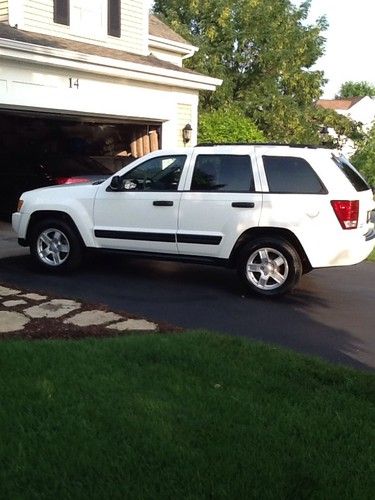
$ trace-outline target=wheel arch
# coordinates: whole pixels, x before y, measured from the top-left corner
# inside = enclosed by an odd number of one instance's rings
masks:
[[[70,215],[62,211],[44,210],[33,212],[30,217],[26,235],[26,240],[29,245],[31,233],[33,226],[38,223],[51,218],[62,221],[69,224],[73,229],[76,233],[80,240],[82,245],[86,246],[85,242],[76,224]]]
[[[280,238],[290,243],[297,251],[301,260],[304,275],[312,270],[311,264],[302,245],[296,235],[291,231],[285,228],[267,227],[255,227],[247,230],[239,236],[233,248],[228,261],[233,268],[235,266],[241,250],[248,242],[258,238],[271,237]]]

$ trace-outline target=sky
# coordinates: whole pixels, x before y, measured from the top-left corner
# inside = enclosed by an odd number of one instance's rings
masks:
[[[324,98],[334,98],[342,83],[349,80],[358,81],[366,80],[375,85],[375,66],[373,54],[375,49],[375,0],[312,0],[309,20],[313,21],[322,15],[326,15],[330,28],[325,32],[326,42],[326,53],[316,64],[316,68],[324,70],[326,77],[329,81],[324,90]],[[296,5],[300,4],[300,0],[293,0]]]
[[[325,14],[329,24],[329,29],[323,34],[327,38],[325,55],[316,63],[316,68],[324,71],[325,77],[329,80],[324,90],[323,97],[333,98],[340,88],[341,84],[348,80],[359,81],[365,80],[375,85],[375,63],[374,59],[375,43],[375,0],[312,0],[309,20],[313,21]],[[299,5],[303,0],[292,0],[294,4]],[[151,6],[153,0],[149,0]]]

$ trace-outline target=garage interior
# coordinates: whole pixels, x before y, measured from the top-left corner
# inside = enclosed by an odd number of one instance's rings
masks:
[[[41,162],[46,158],[50,159],[65,157],[84,158],[88,157],[97,161],[111,172],[115,172],[132,161],[160,148],[161,144],[161,124],[157,123],[123,120],[108,117],[54,115],[38,112],[1,110],[0,118],[0,202],[9,191],[20,191],[12,184],[19,183],[24,192],[28,177],[27,163]],[[4,219],[4,208],[0,213]],[[39,186],[30,186],[31,189]],[[24,165],[21,169],[20,164]]]
[[[12,154],[16,154],[20,149],[26,150],[32,155],[40,156],[44,154],[53,155],[79,154],[100,158],[115,170],[118,170],[116,158],[131,156],[137,158],[160,148],[161,136],[161,125],[156,123],[143,123],[91,117],[60,116],[39,113],[15,112],[1,111],[0,116],[0,138],[2,149],[8,150]]]

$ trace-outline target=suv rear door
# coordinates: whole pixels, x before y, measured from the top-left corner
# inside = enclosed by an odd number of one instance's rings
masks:
[[[177,237],[178,252],[182,255],[194,255],[221,258],[228,258],[235,243],[240,235],[248,228],[258,226],[262,207],[262,195],[260,191],[260,182],[254,160],[254,147],[248,146],[225,147],[197,147],[193,153],[190,166],[180,204]]]

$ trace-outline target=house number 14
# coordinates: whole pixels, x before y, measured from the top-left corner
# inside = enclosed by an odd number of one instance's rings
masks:
[[[79,80],[80,79],[76,78],[69,77],[69,88],[71,88],[75,87],[77,90],[79,87]]]

